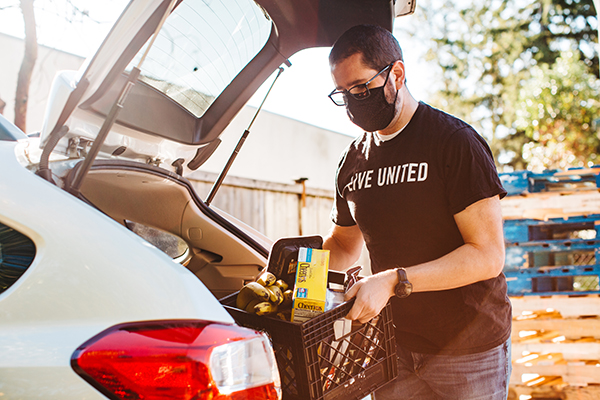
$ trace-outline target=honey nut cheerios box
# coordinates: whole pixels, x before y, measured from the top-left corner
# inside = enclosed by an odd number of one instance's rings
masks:
[[[298,255],[298,261],[293,297],[292,322],[304,322],[324,312],[326,303],[329,259],[329,250],[325,250],[300,247]]]

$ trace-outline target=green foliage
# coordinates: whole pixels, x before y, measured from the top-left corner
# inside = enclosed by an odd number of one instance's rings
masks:
[[[600,103],[597,99],[600,92],[600,80],[590,73],[584,64],[580,62],[578,53],[564,52],[551,66],[544,64],[532,68],[531,73],[532,77],[519,92],[519,100],[515,125],[517,129],[523,131],[526,138],[530,140],[524,147],[523,155],[530,169],[540,171],[544,169],[565,168],[575,166],[589,166],[597,163],[600,152],[600,139],[598,135],[598,128],[594,120],[600,118]]]
[[[551,66],[559,59],[562,51],[570,51],[578,55],[583,72],[598,76],[597,37],[597,16],[591,0],[490,0],[470,1],[454,0],[448,1],[432,0],[430,4],[419,3],[428,27],[432,46],[428,53],[428,58],[437,62],[442,72],[442,87],[435,97],[430,99],[430,103],[462,118],[473,125],[488,141],[498,163],[520,169],[527,167],[528,159],[524,158],[523,147],[532,139],[521,126],[516,124],[521,87],[531,80],[534,67]]]

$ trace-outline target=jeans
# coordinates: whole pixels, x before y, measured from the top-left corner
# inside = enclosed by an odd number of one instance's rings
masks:
[[[399,399],[448,400],[507,400],[508,388],[511,371],[511,346],[510,338],[506,342],[490,350],[480,353],[456,356],[416,353],[397,347],[398,363],[398,377],[375,392],[375,400]]]

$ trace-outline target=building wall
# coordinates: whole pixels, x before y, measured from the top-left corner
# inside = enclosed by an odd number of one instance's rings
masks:
[[[307,178],[305,185],[309,187],[330,190],[333,194],[333,189],[336,167],[341,153],[352,140],[349,136],[327,130],[262,110],[251,127],[249,135],[231,168],[229,174],[233,176],[254,179],[258,179],[292,185],[298,178]],[[221,136],[222,143],[214,154],[200,170],[206,172],[220,172],[257,110],[253,107],[246,106],[233,120]]]
[[[78,70],[84,59],[78,56],[39,45],[38,50],[38,57],[34,69],[30,86],[27,120],[27,133],[39,132],[42,127],[47,98],[53,78],[57,71],[64,70]],[[0,33],[0,69],[2,73],[0,77],[0,97],[6,104],[3,115],[10,121],[14,121],[14,106],[18,72],[20,68],[24,52],[24,40]]]

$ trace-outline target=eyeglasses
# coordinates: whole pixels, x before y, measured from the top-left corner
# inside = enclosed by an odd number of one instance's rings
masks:
[[[384,72],[389,69],[389,70],[384,83],[382,86],[385,86],[389,77],[389,74],[391,70],[390,67],[396,62],[394,61],[385,67],[369,80],[363,84],[356,85],[348,90],[335,90],[331,92],[328,96],[337,106],[343,106],[347,105],[347,96],[350,95],[357,100],[363,100],[367,99],[370,95],[370,91],[368,85],[375,79]]]

